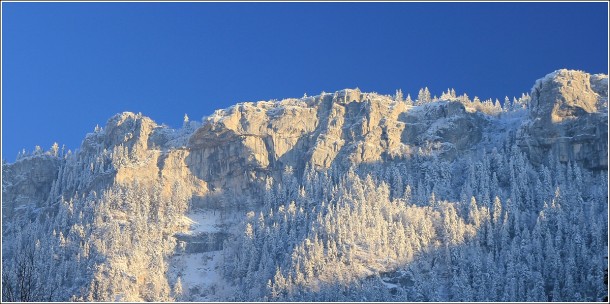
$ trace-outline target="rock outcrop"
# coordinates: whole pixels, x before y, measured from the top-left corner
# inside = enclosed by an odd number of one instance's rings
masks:
[[[403,119],[406,125],[403,132],[402,141],[410,146],[426,148],[437,146],[442,155],[452,160],[460,154],[475,148],[482,138],[484,131],[489,123],[481,113],[473,113],[467,112],[464,105],[458,102],[436,102],[438,103],[429,104],[416,108],[404,114]]]
[[[335,162],[350,164],[381,162],[394,157],[409,157],[418,146],[446,145],[452,152],[445,155],[454,158],[459,150],[474,147],[480,139],[486,122],[480,113],[468,113],[460,102],[442,102],[414,108],[387,96],[361,92],[357,90],[344,90],[331,94],[324,94],[299,100],[289,99],[276,103],[263,102],[239,104],[226,110],[217,111],[190,139],[188,147],[190,154],[187,162],[195,175],[204,180],[228,182],[232,178],[255,176],[277,175],[284,167],[289,166],[296,170],[303,170],[306,164],[321,169],[329,168]],[[248,186],[243,181],[237,184]]]
[[[60,162],[57,158],[50,155],[42,154],[24,158],[13,164],[7,165],[3,169],[2,210],[3,215],[8,216],[12,216],[15,209],[21,206],[31,206],[37,208],[43,206],[47,201],[50,195],[53,183],[57,178]]]
[[[581,71],[558,70],[537,81],[532,90],[532,98],[527,117],[517,135],[517,142],[529,155],[532,162],[541,163],[551,154],[558,158],[561,162],[574,161],[582,163],[584,167],[592,169],[607,169],[608,145],[608,124],[607,107],[608,75],[590,75]]]

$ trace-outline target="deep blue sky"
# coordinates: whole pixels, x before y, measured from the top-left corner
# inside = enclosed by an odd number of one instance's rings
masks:
[[[581,69],[591,73],[608,73],[608,5],[604,3],[187,3],[2,3],[2,158],[12,161],[22,147],[31,152],[36,144],[47,149],[56,141],[72,149],[78,148],[85,134],[92,131],[97,123],[102,127],[110,116],[122,111],[141,112],[158,122],[179,128],[185,112],[194,120],[237,102],[298,97],[356,87],[362,90],[390,94],[400,87],[405,94],[417,95],[418,89],[427,85],[436,96],[449,87],[482,99],[518,96],[530,89],[536,79],[559,68]]]

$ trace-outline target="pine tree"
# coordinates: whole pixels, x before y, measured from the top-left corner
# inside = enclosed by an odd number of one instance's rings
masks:
[[[181,277],[178,277],[175,284],[174,283],[173,292],[174,297],[177,301],[181,301],[184,297],[184,294]]]
[[[405,99],[405,104],[408,106],[412,106],[414,103],[410,95],[411,94],[408,94],[406,100]]]
[[[422,105],[431,102],[431,96],[429,91],[427,87],[426,87],[419,90],[417,101],[417,105]]]
[[[401,89],[397,89],[394,98],[394,100],[398,102],[403,102],[403,94]]]
[[[56,141],[52,146],[51,149],[51,155],[55,156],[56,158],[58,155],[59,147]]]

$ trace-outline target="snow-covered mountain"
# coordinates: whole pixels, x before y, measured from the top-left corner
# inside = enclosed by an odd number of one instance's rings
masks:
[[[470,99],[451,90],[434,99],[423,89],[415,102],[398,91],[393,97],[347,89],[330,94],[277,101],[245,102],[217,112],[199,122],[187,121],[175,131],[142,115],[126,112],[111,117],[105,127],[86,135],[80,149],[74,153],[53,149],[21,155],[15,163],[3,164],[2,195],[3,300],[192,301],[249,300],[356,301],[597,301],[608,292],[603,280],[607,254],[608,76],[560,69],[536,81],[530,94],[503,103]]]

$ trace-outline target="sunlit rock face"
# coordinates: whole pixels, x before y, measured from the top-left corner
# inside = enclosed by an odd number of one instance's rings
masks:
[[[131,147],[135,146],[144,150],[149,148],[148,139],[154,127],[156,127],[156,123],[149,118],[144,116],[128,112],[124,112],[109,119],[105,128],[105,133],[104,144],[109,147],[121,144]]]
[[[560,70],[546,76],[545,78],[538,80],[532,90],[531,114],[537,118],[544,120],[549,120],[553,123],[560,123],[571,119],[575,119],[587,113],[593,113],[597,112],[598,100],[600,96],[592,90],[591,79],[590,75],[579,71]]]
[[[382,130],[391,129],[396,125],[402,125],[397,120],[399,113],[405,110],[405,106],[401,103],[398,110],[390,107],[392,99],[374,94],[363,94],[356,90],[345,90],[335,93],[300,99],[289,99],[276,103],[269,102],[243,103],[226,110],[218,111],[200,128],[190,138],[188,147],[190,152],[188,163],[194,174],[202,179],[227,183],[234,179],[242,179],[238,184],[247,185],[243,179],[251,180],[267,175],[271,176],[279,174],[287,166],[301,171],[307,162],[317,168],[329,168],[337,158],[350,162],[379,161],[382,153],[400,143],[401,129],[396,132],[390,132],[388,138],[382,139]],[[382,143],[389,142],[393,143],[384,147]],[[395,123],[388,128],[389,120]]]
[[[538,163],[542,162],[550,155],[557,157],[561,162],[577,161],[587,168],[594,169],[607,169],[608,133],[607,99],[608,85],[608,75],[591,75],[579,71],[559,70],[537,81],[532,90],[532,97],[528,115],[517,135],[517,139],[520,146],[529,153],[531,161]]]
[[[242,180],[237,184],[246,185],[247,181],[265,176],[277,176],[287,165],[296,170],[303,170],[306,164],[319,169],[329,169],[334,163],[353,164],[383,162],[390,158],[410,157],[414,147],[435,145],[450,149],[444,156],[455,157],[459,150],[473,148],[481,138],[481,132],[486,122],[479,113],[467,113],[461,103],[447,101],[414,108],[392,98],[372,93],[362,93],[358,90],[344,90],[335,93],[300,99],[288,99],[277,103],[265,102],[239,104],[226,110],[217,111],[203,126],[196,130],[189,140],[188,149],[190,154],[187,160],[188,166],[197,177],[209,181],[220,181],[227,183],[234,179]]]

